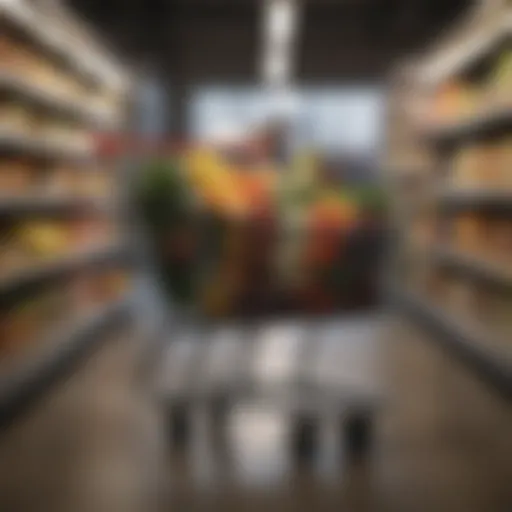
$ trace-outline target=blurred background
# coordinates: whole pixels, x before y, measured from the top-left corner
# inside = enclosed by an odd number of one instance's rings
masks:
[[[0,0],[0,510],[8,512],[219,510],[301,510],[498,512],[512,510],[512,192],[512,7],[507,0]]]

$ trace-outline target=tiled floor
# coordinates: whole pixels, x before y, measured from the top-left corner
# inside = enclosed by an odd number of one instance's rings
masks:
[[[310,469],[293,465],[286,448],[288,421],[274,410],[260,406],[237,408],[229,418],[227,442],[220,442],[203,411],[195,411],[194,442],[187,453],[171,449],[166,434],[163,412],[149,386],[137,370],[141,347],[131,336],[112,339],[70,379],[0,438],[0,512],[131,512],[265,510],[321,511],[325,510],[413,512],[509,512],[512,508],[512,410],[456,362],[452,360],[423,334],[398,319],[377,319],[371,321],[314,323],[300,322],[261,326],[258,343],[246,332],[242,341],[246,349],[235,363],[239,369],[250,367],[257,378],[278,381],[298,373],[383,392],[388,398],[377,424],[376,444],[367,462],[354,465],[345,460],[332,423],[326,419],[318,459]],[[231,329],[210,337],[218,342],[218,351],[211,354],[210,379],[222,374],[225,355],[233,356],[231,347],[239,345]],[[174,361],[173,374],[184,368]]]

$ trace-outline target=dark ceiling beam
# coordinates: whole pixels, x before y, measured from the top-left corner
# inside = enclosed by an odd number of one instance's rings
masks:
[[[228,4],[222,4],[218,5],[209,3],[205,5],[198,5],[193,3],[177,4],[173,6],[172,10],[175,16],[186,22],[191,19],[201,19],[213,22],[220,20],[235,22],[242,19],[259,17],[260,13],[259,5],[248,3],[240,2],[242,3]]]
[[[140,58],[140,47],[139,40],[143,35],[142,31],[143,27],[141,14],[144,0],[110,0],[100,5],[91,0],[68,0],[68,4],[74,10],[83,15],[87,22],[93,26],[103,40],[108,42],[115,52],[133,62]]]
[[[86,15],[121,55],[127,55],[130,60],[148,62],[170,74],[175,80],[251,80],[258,81],[258,61],[261,49],[261,0],[66,0]],[[429,43],[456,15],[470,0],[302,0],[303,8],[302,25],[299,33],[296,68],[299,79],[317,77],[345,79],[353,73],[377,75],[388,69],[398,59],[418,49],[425,49]]]

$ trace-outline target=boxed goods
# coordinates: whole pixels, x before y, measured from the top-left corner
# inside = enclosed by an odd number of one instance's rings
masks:
[[[459,149],[454,157],[452,169],[452,187],[475,189],[501,190],[504,186],[508,188],[507,184],[510,180],[508,176],[510,172],[506,167],[508,147],[500,141],[496,142],[474,143],[468,146],[464,146]]]
[[[433,107],[434,124],[449,124],[457,122],[474,114],[478,101],[479,91],[474,87],[467,83],[458,81],[453,81],[442,85],[435,94]]]
[[[461,213],[455,216],[453,223],[453,242],[456,250],[474,256],[478,256],[485,252],[488,248],[489,222],[487,218],[478,213]]]

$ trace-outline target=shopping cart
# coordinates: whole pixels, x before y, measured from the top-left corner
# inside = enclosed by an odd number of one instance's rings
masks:
[[[183,446],[190,438],[191,411],[198,407],[207,408],[217,429],[225,431],[226,420],[234,407],[255,406],[270,408],[283,414],[290,420],[290,449],[295,458],[301,460],[311,459],[317,450],[321,423],[327,417],[335,421],[347,455],[360,457],[366,453],[371,445],[376,414],[383,404],[383,394],[378,384],[348,379],[339,370],[338,358],[343,357],[343,349],[335,358],[321,352],[326,346],[353,345],[356,350],[366,343],[371,344],[381,331],[381,322],[373,318],[360,317],[354,320],[329,322],[298,321],[270,323],[262,322],[251,325],[226,325],[194,334],[190,332],[183,338],[171,344],[159,388],[161,398],[169,418],[169,431],[174,442]],[[363,369],[360,364],[355,373],[368,373],[370,368]],[[349,366],[355,367],[354,361],[347,361]]]

